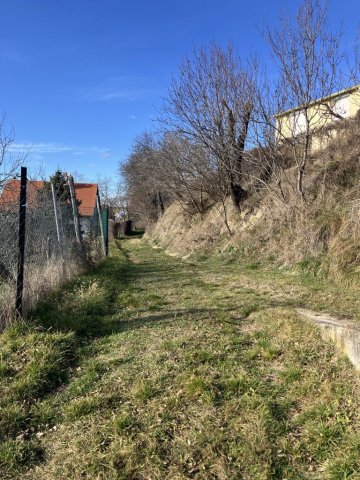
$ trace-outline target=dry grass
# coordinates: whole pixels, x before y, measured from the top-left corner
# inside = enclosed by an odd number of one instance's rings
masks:
[[[202,256],[184,263],[142,242],[124,239],[113,251],[113,256],[91,274],[84,276],[40,306],[34,315],[39,329],[6,332],[1,339],[3,347],[0,408],[7,423],[1,425],[0,467],[3,478],[56,479],[223,479],[266,480],[270,479],[353,480],[360,478],[358,451],[360,447],[359,380],[351,366],[330,343],[324,343],[316,329],[300,320],[291,306],[309,301],[319,306],[330,303],[336,292],[288,273],[265,271],[251,264],[241,266]],[[360,312],[358,301],[350,296],[347,301],[337,292],[348,312]]]
[[[307,201],[302,203],[294,191],[296,183],[296,172],[293,168],[286,171],[283,180],[283,189],[286,199],[285,203],[266,189],[249,197],[245,210],[240,214],[236,214],[229,203],[230,224],[234,236],[228,237],[220,212],[214,207],[202,216],[187,217],[177,205],[172,205],[161,219],[146,236],[149,240],[165,247],[170,252],[183,256],[199,252],[215,254],[232,249],[238,253],[239,261],[248,261],[249,257],[266,262],[270,260],[280,266],[297,267],[310,273],[343,281],[347,284],[360,284],[360,125],[356,120],[324,150],[316,154],[309,164],[305,180]],[[270,185],[270,190],[275,190],[275,185]]]
[[[185,212],[177,203],[173,203],[166,211],[162,219],[148,229],[145,234],[145,238],[152,242],[155,246],[157,244],[166,248],[169,254],[174,254],[180,256],[188,256],[193,253],[201,251],[212,251],[218,247],[220,243],[228,243],[230,240],[229,233],[225,225],[222,208],[217,206],[212,206],[209,210],[202,214],[195,214],[191,216]],[[230,199],[228,199],[226,205],[228,217],[228,222],[231,230],[236,236],[242,228],[243,229],[248,222],[252,222],[253,219],[246,218],[246,213],[241,215],[234,208]]]
[[[61,285],[71,280],[85,271],[85,265],[80,263],[78,258],[74,257],[72,259],[68,259],[65,264],[61,259],[57,258],[50,259],[44,266],[28,265],[25,266],[24,301],[24,316],[51,292],[55,290]]]
[[[15,286],[0,280],[0,332],[10,323],[10,319],[12,319],[14,315],[15,291]]]
[[[24,291],[23,304],[23,316],[26,317],[29,312],[41,301],[60,286],[84,272],[85,268],[84,264],[80,263],[78,258],[74,258],[67,260],[65,265],[60,258],[53,258],[46,262],[46,264],[40,266],[29,263],[25,265]],[[8,283],[1,284],[0,295],[0,331],[9,326],[15,322],[14,316],[16,292],[16,285],[14,281],[12,284]]]
[[[313,273],[342,280],[349,284],[360,284],[360,200],[359,196],[360,178],[360,126],[356,123],[350,126],[348,131],[329,144],[328,148],[318,153],[309,166],[306,179],[307,199],[305,203],[299,201],[298,197],[288,192],[288,201],[286,205],[269,195],[260,200],[264,214],[263,221],[247,236],[243,240],[253,245],[255,251],[260,252],[264,255],[273,255],[279,263],[299,266],[313,271]]]

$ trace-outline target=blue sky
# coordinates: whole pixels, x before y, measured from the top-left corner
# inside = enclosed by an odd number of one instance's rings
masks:
[[[14,127],[16,137],[13,152],[29,150],[28,161],[33,171],[40,167],[49,175],[58,166],[67,171],[77,171],[89,180],[96,180],[98,174],[116,177],[119,162],[124,161],[135,136],[145,129],[151,129],[153,121],[171,79],[184,54],[189,53],[194,45],[203,45],[215,40],[225,45],[229,40],[233,42],[242,56],[256,52],[262,57],[266,57],[267,51],[256,27],[266,22],[273,24],[280,10],[294,11],[298,2],[278,0],[44,0],[0,0],[0,111],[5,112],[8,125]],[[330,1],[330,19],[336,28],[342,19],[346,42],[350,44],[355,36],[360,18],[360,6],[357,0]]]

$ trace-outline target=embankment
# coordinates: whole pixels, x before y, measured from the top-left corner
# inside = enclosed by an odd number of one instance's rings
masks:
[[[235,261],[248,260],[265,263],[271,263],[283,268],[294,268],[319,277],[328,278],[355,285],[360,283],[360,127],[355,125],[353,129],[330,143],[328,147],[314,156],[307,168],[305,179],[306,195],[303,202],[297,194],[293,186],[296,182],[296,168],[288,169],[282,176],[281,196],[274,180],[261,190],[251,192],[240,213],[227,201],[226,212],[231,235],[225,225],[223,206],[215,204],[202,214],[189,215],[176,203],[171,205],[160,220],[149,228],[146,236],[151,242],[156,243],[167,249],[169,253],[181,256],[188,256],[192,254],[229,255]]]

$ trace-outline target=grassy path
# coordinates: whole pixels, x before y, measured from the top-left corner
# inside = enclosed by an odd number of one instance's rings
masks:
[[[39,307],[33,318],[35,327],[19,326],[0,335],[0,478],[55,479],[235,479],[256,480],[279,479],[311,479],[360,480],[360,382],[346,359],[337,355],[332,345],[323,343],[316,329],[300,320],[292,307],[302,305],[341,311],[356,317],[359,300],[349,291],[278,272],[261,271],[254,265],[243,266],[202,258],[187,263],[168,256],[137,239],[119,241],[113,248],[113,255],[93,273],[82,277]]]

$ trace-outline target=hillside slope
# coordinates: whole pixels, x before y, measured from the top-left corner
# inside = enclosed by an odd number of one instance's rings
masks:
[[[317,275],[339,279],[348,283],[360,283],[360,127],[358,119],[349,129],[330,142],[327,148],[314,154],[307,169],[305,180],[306,190],[306,201],[302,202],[293,190],[296,172],[293,167],[283,173],[283,188],[286,198],[284,202],[277,193],[274,181],[260,191],[251,194],[244,204],[241,213],[235,211],[229,201],[227,206],[231,236],[224,224],[223,208],[219,205],[214,205],[203,214],[188,215],[177,203],[171,205],[160,220],[149,228],[147,234],[148,239],[165,247],[171,253],[182,256],[186,256],[194,253],[221,254],[231,253],[234,260],[240,260],[244,257],[264,262],[275,262],[278,266],[297,267]]]

